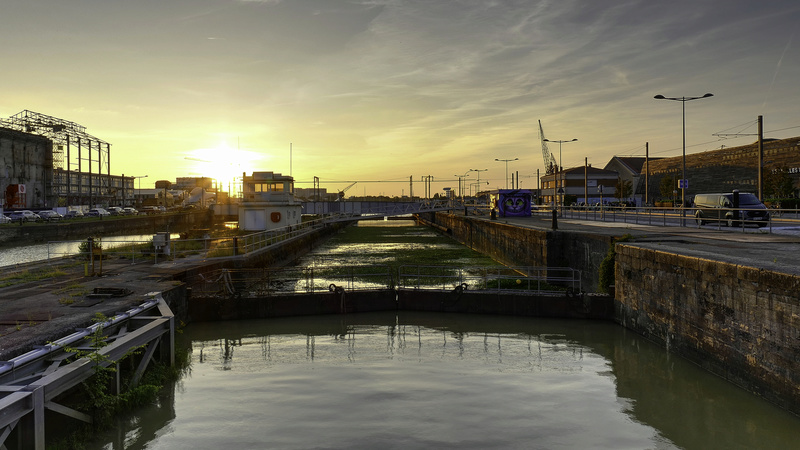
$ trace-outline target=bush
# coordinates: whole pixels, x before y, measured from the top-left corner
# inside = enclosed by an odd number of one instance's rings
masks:
[[[615,255],[616,257],[615,247],[616,243],[632,241],[634,236],[627,234],[619,238],[613,240],[604,259],[599,266],[598,289],[603,293],[611,293],[610,287],[615,284]]]

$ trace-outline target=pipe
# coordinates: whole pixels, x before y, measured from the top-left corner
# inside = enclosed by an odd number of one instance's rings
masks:
[[[45,356],[54,351],[69,345],[97,331],[99,327],[105,328],[117,324],[153,307],[163,300],[161,293],[156,293],[151,299],[142,304],[123,313],[117,314],[107,321],[102,323],[96,323],[91,326],[47,344],[3,363],[2,367],[0,367],[0,375],[3,375],[23,365]]]

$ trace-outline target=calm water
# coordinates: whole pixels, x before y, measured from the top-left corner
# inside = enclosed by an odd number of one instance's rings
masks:
[[[432,448],[649,449],[782,449],[797,448],[800,419],[730,385],[612,323],[426,313],[382,313],[188,325],[183,336],[191,344],[191,373],[171,388],[161,402],[120,422],[120,427],[101,437],[90,449]]]
[[[180,337],[191,350],[191,369],[181,381],[168,387],[160,401],[119,421],[118,427],[98,437],[89,449],[133,449],[394,448],[673,449],[795,449],[800,435],[800,419],[705,372],[613,323],[469,315],[409,313],[405,312],[293,318],[189,325]],[[392,249],[405,256],[421,249],[408,243],[409,235],[419,234],[424,250],[440,249],[444,255],[465,259],[448,238],[432,239],[427,229],[396,230],[391,222],[374,224],[386,229],[379,242],[357,243],[344,238],[322,247],[303,261],[307,264],[349,264],[366,260],[382,263]]]
[[[0,248],[0,267],[45,260],[78,254],[80,244],[85,241],[59,241],[49,243],[19,246],[5,247]],[[153,239],[153,234],[147,234],[145,235],[107,236],[100,239],[103,244],[104,248],[109,248],[122,246],[139,243],[148,242]],[[179,234],[175,233],[170,237],[177,238]]]

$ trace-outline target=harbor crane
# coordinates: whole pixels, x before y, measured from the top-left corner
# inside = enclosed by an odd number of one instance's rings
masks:
[[[352,183],[340,191],[339,190],[337,201],[340,201],[344,199],[345,195],[346,192],[350,189],[356,184],[357,184],[357,181]]]
[[[558,167],[557,163],[553,155],[549,150],[547,145],[547,141],[544,134],[542,126],[540,119],[538,122],[539,126],[539,133],[544,162],[545,172],[548,175],[552,174],[556,172]]]

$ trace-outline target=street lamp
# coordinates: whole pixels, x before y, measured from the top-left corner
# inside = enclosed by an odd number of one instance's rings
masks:
[[[149,175],[146,175],[142,176],[135,176],[134,178],[138,179],[139,181],[139,188],[138,190],[139,202],[136,203],[140,206],[141,197],[141,179],[143,178],[147,178],[148,176]]]
[[[505,171],[506,169],[505,175],[506,189],[508,189],[508,162],[517,160],[520,158],[508,159],[500,159],[496,158],[495,161],[505,162]]]
[[[468,176],[470,171],[468,171],[463,175],[454,174],[458,178],[459,184],[459,191],[458,196],[460,196],[463,203],[464,191],[465,181],[461,181],[463,180]]]
[[[544,141],[549,142],[559,143],[559,174],[563,171],[562,148],[562,144],[577,141],[577,138],[569,140],[556,140],[544,139]],[[561,188],[563,188],[564,181],[562,177],[561,184]],[[563,207],[563,199],[564,193],[562,193],[562,209]]]
[[[683,146],[682,163],[682,177],[679,183],[679,187],[681,190],[681,195],[682,203],[681,207],[682,211],[682,215],[681,226],[685,226],[685,193],[688,186],[688,182],[686,179],[686,137],[685,114],[685,102],[705,98],[712,97],[713,93],[706,93],[705,95],[692,97],[666,97],[660,94],[653,97],[656,99],[663,99],[676,101],[680,101],[682,104],[682,127],[683,141],[682,148]]]
[[[479,190],[480,180],[480,172],[487,171],[489,170],[487,169],[471,169],[467,172],[477,172],[477,179],[476,183]],[[470,190],[470,195],[472,195],[472,193]],[[472,186],[472,184],[469,185]],[[477,191],[476,194],[477,196]]]

